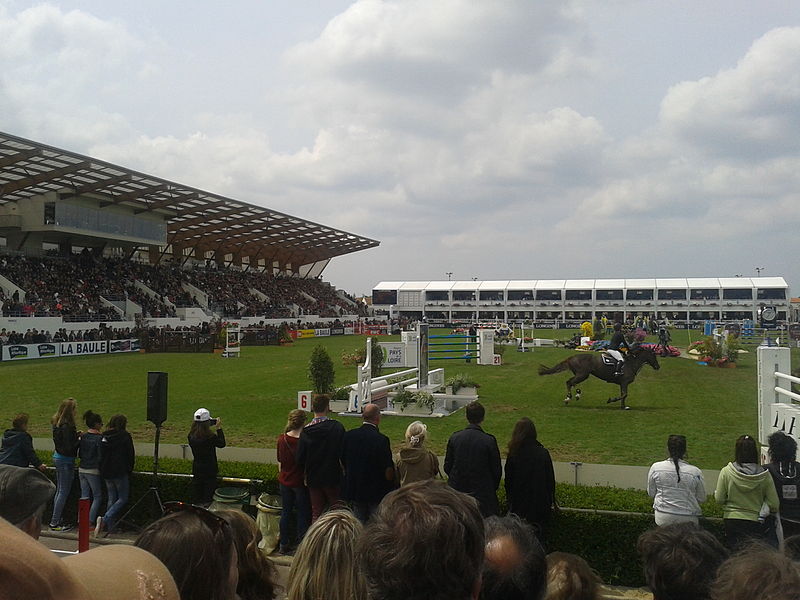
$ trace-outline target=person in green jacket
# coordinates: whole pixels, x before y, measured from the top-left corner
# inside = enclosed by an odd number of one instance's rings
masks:
[[[767,531],[761,519],[764,503],[768,506],[770,513],[777,513],[779,506],[779,500],[772,478],[767,470],[759,464],[756,442],[750,435],[743,435],[737,439],[735,447],[735,461],[728,464],[721,470],[715,492],[715,498],[723,507],[724,526],[728,546],[733,550],[754,539],[768,541]]]

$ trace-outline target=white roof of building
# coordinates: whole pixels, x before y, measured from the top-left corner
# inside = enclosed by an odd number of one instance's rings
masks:
[[[528,290],[532,291],[535,287],[537,282],[536,280],[512,280],[508,282],[507,290]]]
[[[507,280],[502,280],[498,281],[482,281],[478,286],[480,290],[504,290],[507,288],[509,281]]]
[[[448,291],[453,288],[453,285],[457,282],[451,281],[433,281],[428,283],[428,284],[425,288],[426,291]]]
[[[655,279],[625,279],[625,287],[628,289],[640,289],[649,288],[651,289],[655,287]]]
[[[753,283],[749,277],[734,277],[732,278],[719,278],[720,287],[727,288],[753,288]]]
[[[538,280],[535,289],[538,290],[559,290],[563,289],[565,284],[566,280],[560,279],[562,280]]]
[[[612,289],[621,289],[625,287],[625,279],[599,279],[595,281],[595,289],[607,290]]]
[[[595,279],[577,279],[575,280],[566,280],[565,284],[564,289],[569,290],[581,290],[592,289],[595,284]]]

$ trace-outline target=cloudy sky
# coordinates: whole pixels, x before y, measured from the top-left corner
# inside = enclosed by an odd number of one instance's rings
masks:
[[[334,260],[324,276],[338,286],[360,294],[380,280],[472,279],[507,279],[755,275],[755,268],[786,277],[797,296],[800,286],[800,3],[783,0],[705,0],[701,2],[482,0],[314,0],[238,0],[226,2],[195,0],[80,1],[47,3],[0,0],[0,129],[380,240],[381,247]]]

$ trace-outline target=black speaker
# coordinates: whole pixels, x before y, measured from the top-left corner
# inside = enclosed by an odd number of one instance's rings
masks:
[[[148,372],[147,387],[147,420],[159,427],[167,419],[167,391],[168,373],[164,372]]]

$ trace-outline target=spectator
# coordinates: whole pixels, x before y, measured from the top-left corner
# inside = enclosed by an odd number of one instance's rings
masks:
[[[541,533],[556,503],[555,492],[555,476],[552,462],[549,452],[538,440],[535,426],[529,418],[523,417],[515,425],[508,447],[508,456],[505,467],[505,487],[509,505],[509,511],[516,514],[536,527],[537,532]]]
[[[43,473],[24,467],[5,465],[0,465],[0,516],[35,539],[39,538],[42,525],[42,518],[48,503],[55,494],[55,486]]]
[[[303,470],[296,460],[300,435],[306,420],[306,411],[295,409],[290,411],[284,433],[276,439],[277,457],[280,464],[280,469],[278,478],[282,502],[282,509],[280,523],[280,542],[279,551],[282,555],[291,553],[294,544],[290,536],[292,512],[295,512],[296,526],[296,542],[301,541],[308,528],[310,520],[310,504],[308,490],[304,483],[304,475]]]
[[[440,475],[439,459],[436,455],[424,446],[427,435],[427,426],[419,421],[414,421],[407,428],[405,434],[405,443],[395,456],[396,469],[397,477],[401,486],[418,481],[428,480]]]
[[[722,564],[712,585],[710,596],[711,600],[797,600],[800,588],[800,569],[797,563],[775,550],[764,547],[753,547],[732,557]]]
[[[162,563],[151,554],[140,549],[125,545],[114,545],[97,548],[75,555],[59,558],[44,546],[0,519],[0,554],[4,558],[0,563],[0,598],[8,599],[63,600],[95,600],[99,598],[121,600],[178,600],[179,594],[171,575]]]
[[[195,503],[209,505],[212,501],[217,482],[218,468],[216,453],[216,448],[223,448],[227,446],[220,418],[212,418],[209,411],[203,407],[195,411],[193,423],[188,437],[188,441],[193,454],[193,462],[192,469]],[[211,432],[211,426],[216,426],[216,432]]]
[[[480,595],[481,600],[542,600],[545,594],[547,579],[547,565],[544,551],[532,526],[524,522],[517,516],[512,514],[505,517],[490,516],[485,522],[485,531],[486,537],[482,587]]]
[[[786,537],[800,534],[800,499],[797,494],[800,489],[800,463],[796,462],[797,444],[795,440],[781,431],[777,431],[768,437],[769,454],[771,461],[766,467],[772,477],[779,500],[780,506],[779,510],[782,534]]]
[[[479,597],[485,538],[481,514],[474,498],[456,491],[442,482],[428,480],[409,484],[388,494],[367,526],[359,550],[359,562],[363,568],[371,598],[385,600],[465,600]]]
[[[129,497],[130,481],[130,476],[133,471],[135,458],[135,452],[131,435],[126,431],[127,421],[126,415],[118,414],[110,418],[106,431],[102,435],[100,470],[100,474],[105,483],[107,491],[107,508],[104,517],[98,517],[97,526],[94,533],[98,534],[104,528],[110,533],[114,531],[117,524],[117,517],[127,503]]]
[[[544,600],[600,600],[600,587],[602,580],[584,559],[574,554],[559,552],[554,552],[547,555],[547,592]]]
[[[328,417],[330,398],[323,394],[313,398],[312,405],[314,416],[311,422],[304,427],[299,439],[297,462],[303,467],[306,481],[309,491],[311,506],[312,524],[328,508],[338,505],[340,501],[342,470],[340,460],[343,439],[345,431],[341,423]]]
[[[56,470],[56,491],[53,512],[50,522],[50,529],[56,531],[69,531],[74,525],[63,521],[63,510],[69,496],[75,476],[75,464],[79,443],[79,434],[75,425],[77,406],[75,399],[69,398],[62,402],[52,420],[52,433],[55,449],[53,456]]]
[[[666,525],[649,530],[641,534],[637,542],[637,550],[643,562],[645,578],[655,600],[708,600],[710,587],[720,566],[727,558],[727,551],[718,539],[691,521]]]
[[[0,452],[0,464],[5,464],[23,467],[33,466],[45,473],[46,468],[33,449],[32,436],[27,432],[29,420],[29,414],[20,412],[12,421],[12,428],[5,431],[3,437]]]
[[[663,525],[679,522],[697,522],[702,513],[700,503],[704,502],[707,496],[702,471],[683,460],[686,454],[686,438],[681,435],[670,435],[667,442],[669,459],[654,463],[649,470],[647,488],[649,495],[655,499],[653,505],[656,525]]]
[[[343,498],[351,503],[355,515],[362,523],[366,523],[390,488],[391,483],[394,479],[394,466],[390,444],[388,437],[380,433],[378,428],[381,416],[380,408],[375,404],[370,403],[364,407],[362,415],[363,422],[362,427],[345,432],[342,444],[342,461],[345,472]]]
[[[300,544],[289,571],[287,590],[287,600],[367,600],[367,591],[361,567],[356,557],[356,551],[359,541],[363,536],[363,526],[348,510],[331,510],[315,521]]]
[[[272,563],[263,553],[258,546],[263,536],[252,518],[243,512],[235,510],[224,510],[216,513],[227,522],[231,529],[238,560],[238,584],[236,590],[238,600],[272,600],[275,596],[275,581],[277,573]]]
[[[715,492],[715,498],[723,507],[723,516],[727,542],[730,549],[735,550],[752,539],[767,540],[767,533],[763,524],[760,520],[762,507],[766,503],[771,513],[776,513],[779,508],[779,501],[773,480],[766,469],[758,464],[758,453],[755,441],[749,434],[738,437],[735,446],[735,460],[724,467],[720,472]]]
[[[465,411],[469,425],[464,429],[453,434],[448,441],[444,466],[444,470],[449,476],[449,483],[454,489],[471,495],[477,499],[483,517],[499,514],[499,507],[496,493],[502,474],[500,454],[495,437],[484,432],[481,427],[485,414],[485,409],[479,402],[475,401],[467,405]]]
[[[134,542],[135,546],[142,548],[160,559],[172,575],[182,600],[230,600],[235,597],[238,582],[237,553],[231,529],[224,519],[201,507],[179,502],[170,502],[165,504],[166,515],[143,530]]]
[[[97,520],[102,501],[102,480],[99,469],[102,438],[101,432],[102,422],[101,416],[90,410],[84,413],[83,417],[88,429],[80,438],[79,447],[80,466],[78,470],[81,493],[81,499],[91,500],[91,504],[89,517],[91,526],[96,529]]]

